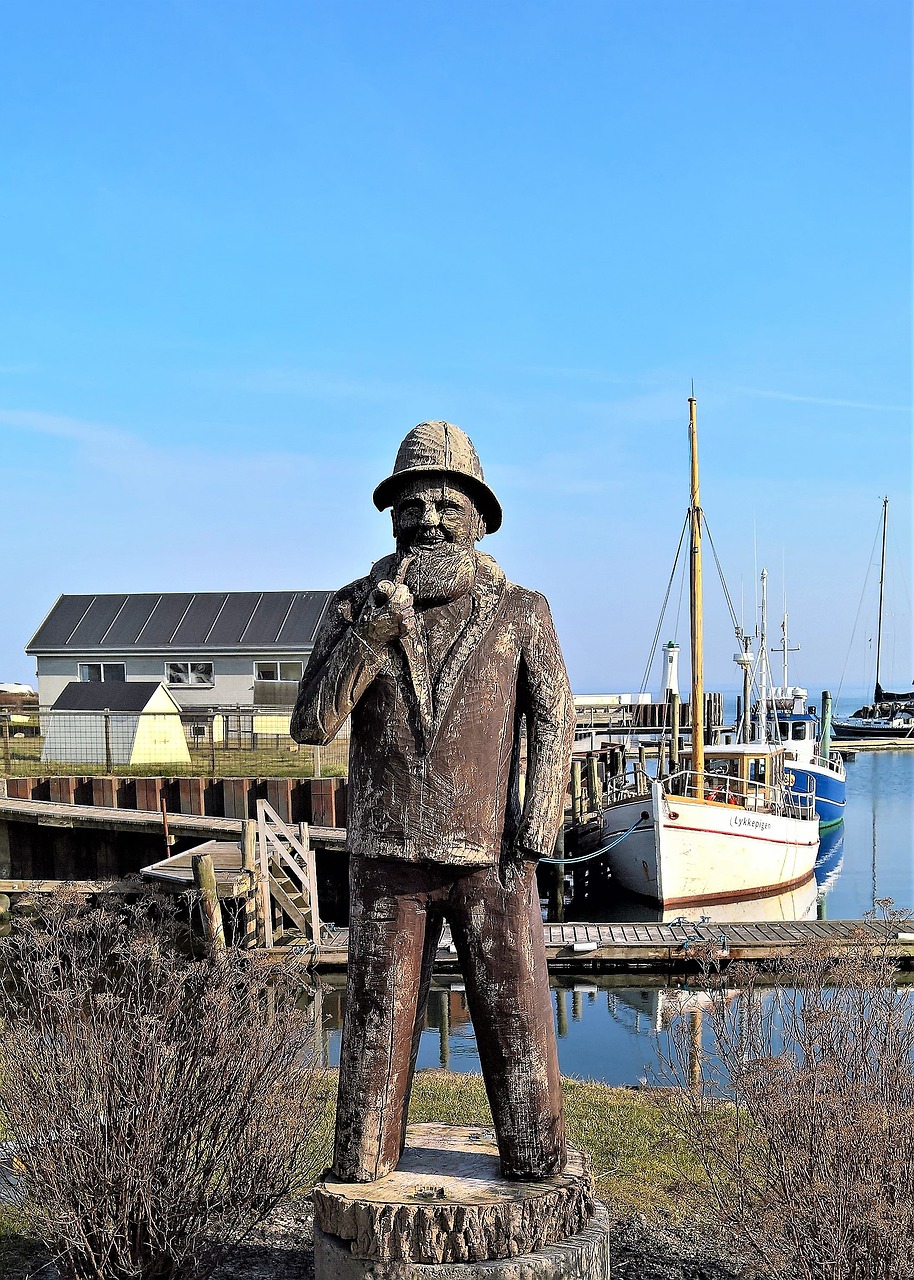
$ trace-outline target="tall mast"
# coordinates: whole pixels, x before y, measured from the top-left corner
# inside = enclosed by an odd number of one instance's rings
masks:
[[[881,648],[883,620],[883,608],[887,523],[887,513],[889,500],[887,496],[883,499],[883,518],[879,591],[876,658],[875,679],[874,702],[880,702],[882,692],[880,682]]]
[[[760,661],[759,666],[759,741],[766,743],[769,737],[768,726],[768,678],[769,674],[767,644],[767,584],[768,572],[764,567],[761,574],[761,615],[759,646]]]
[[[694,395],[689,398],[689,432],[691,469],[690,532],[690,631],[691,653],[691,685],[690,706],[692,769],[695,776],[694,795],[704,797],[704,710],[701,528],[702,518],[700,503],[697,434],[697,403]]]

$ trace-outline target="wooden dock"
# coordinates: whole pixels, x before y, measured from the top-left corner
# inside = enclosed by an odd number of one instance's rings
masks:
[[[871,936],[874,947],[887,940],[884,926],[862,921],[821,921],[718,925],[645,923],[641,924],[549,924],[545,926],[547,963],[557,971],[607,970],[669,972],[694,966],[702,953],[707,952],[723,965],[737,960],[755,963],[771,962],[802,945],[816,940],[825,941],[839,951],[858,941],[861,929]],[[320,946],[275,948],[272,953],[278,960],[292,954],[308,960],[311,969],[332,971],[346,969],[349,929],[325,927]],[[900,969],[914,967],[914,933],[894,931],[889,935],[889,952]],[[436,971],[453,972],[460,968],[449,930],[445,927],[435,961]]]
[[[885,925],[855,920],[741,923],[575,923],[546,925],[546,953],[550,968],[560,971],[636,971],[664,973],[693,967],[705,952],[724,964],[738,960],[760,963],[770,962],[808,941],[823,940],[839,951],[859,940],[861,929],[872,936],[874,946],[888,942],[889,953],[901,970],[914,968],[914,924],[886,935]],[[142,868],[143,877],[179,892],[194,887],[192,855],[204,845],[213,858],[218,896],[229,901],[250,892],[250,880],[242,865],[242,818],[169,813],[169,829],[176,837],[198,839],[194,848],[172,855]],[[161,834],[161,812],[0,797],[0,818],[60,827],[101,827]],[[348,952],[348,930],[322,923],[319,944],[293,942],[267,950],[272,959],[299,955],[314,971],[345,971]],[[103,890],[137,892],[137,880],[46,880],[0,879],[0,893],[16,895],[68,887],[87,894]],[[308,846],[344,853],[346,833],[342,827],[307,826]],[[459,969],[451,934],[445,928],[436,958],[436,969],[446,973]]]

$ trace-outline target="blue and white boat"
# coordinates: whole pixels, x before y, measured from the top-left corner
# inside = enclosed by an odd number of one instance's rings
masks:
[[[788,668],[790,649],[788,634],[788,616],[785,611],[781,625],[782,641],[781,648],[771,650],[782,654],[782,685],[774,688],[767,703],[768,739],[782,744],[785,750],[785,777],[789,787],[799,795],[808,794],[811,784],[815,790],[815,806],[821,829],[829,828],[843,821],[846,801],[846,781],[844,760],[838,751],[831,751],[831,696],[824,691],[821,725],[814,707],[808,705],[807,689],[790,685]]]
[[[797,687],[783,686],[772,690],[772,704],[769,709],[770,738],[781,741],[785,749],[785,777],[791,789],[799,795],[808,793],[811,783],[815,788],[815,806],[821,830],[843,822],[846,802],[846,782],[844,761],[839,752],[830,750],[830,698],[825,694],[822,733],[815,709],[807,706],[807,690]]]

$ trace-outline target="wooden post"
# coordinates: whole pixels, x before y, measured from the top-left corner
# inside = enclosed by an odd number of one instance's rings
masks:
[[[313,755],[313,763],[312,776],[315,778],[322,778],[321,749],[320,745],[315,744],[312,749]]]
[[[549,868],[549,882],[547,915],[549,923],[562,923],[564,919],[564,866],[560,864]],[[564,824],[560,827],[556,840],[554,850],[554,857],[564,858],[565,842]]]
[[[638,757],[639,787],[645,791],[649,789],[646,749],[642,743],[638,749]]]
[[[107,774],[111,774],[112,770],[111,729],[109,709],[105,709],[103,713],[104,729],[105,755],[105,765]]]
[[[272,948],[274,944],[274,936],[271,898],[268,842],[263,825],[261,822],[258,827],[259,857],[259,871],[257,879],[258,895],[257,909],[258,913],[258,926],[262,921],[263,944],[266,948]]]
[[[582,814],[582,768],[580,759],[573,759],[571,765],[572,822],[575,826],[581,822]]]
[[[192,856],[192,864],[194,881],[201,898],[201,908],[208,955],[212,960],[225,954],[226,945],[220,905],[217,892],[215,872],[212,857],[207,852]]]
[[[261,896],[258,890],[258,872],[256,860],[256,823],[252,820],[244,820],[242,824],[242,867],[248,874],[248,887],[243,909],[244,929],[244,947],[250,949],[258,945],[263,935],[261,916]]]
[[[160,798],[164,837],[166,848],[166,856],[170,855],[171,849],[175,842],[175,838],[169,834],[167,806],[167,800],[163,789]]]
[[[7,776],[12,773],[11,758],[10,731],[10,714],[6,713],[2,717],[3,758],[4,771]]]
[[[675,775],[680,769],[680,696],[676,693],[670,692],[669,696],[670,708],[670,773]]]
[[[665,772],[665,757],[667,748],[666,739],[662,737],[658,741],[657,756],[657,767],[656,776],[659,778],[663,777]]]
[[[587,777],[588,805],[591,812],[598,812],[602,807],[601,802],[602,798],[598,767],[598,761],[596,753],[589,753],[587,760]]]
[[[212,713],[209,718],[209,732],[210,762],[211,776],[215,778],[216,774],[215,733],[214,735],[215,723],[215,713]]]

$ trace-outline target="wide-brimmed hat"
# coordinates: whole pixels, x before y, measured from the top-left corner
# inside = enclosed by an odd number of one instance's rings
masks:
[[[379,511],[391,506],[403,481],[411,476],[434,473],[452,476],[466,486],[477,503],[489,533],[496,531],[502,523],[502,509],[497,497],[486,483],[477,453],[470,439],[462,429],[445,421],[431,421],[418,424],[405,437],[398,450],[392,474],[378,485],[372,499]]]

